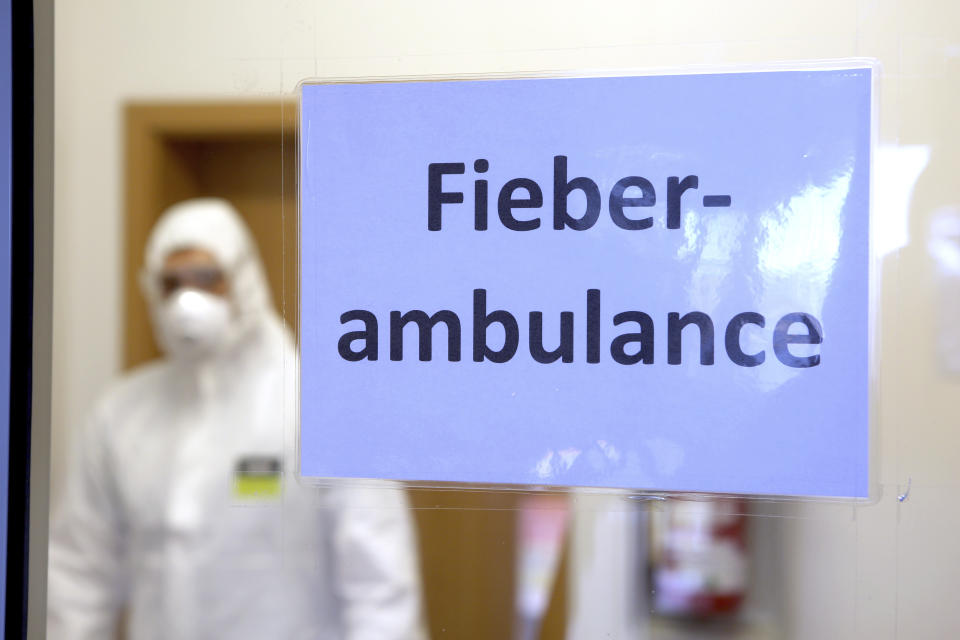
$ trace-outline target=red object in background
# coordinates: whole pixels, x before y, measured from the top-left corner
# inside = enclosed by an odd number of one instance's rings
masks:
[[[562,495],[543,494],[524,496],[520,499],[518,516],[516,606],[517,615],[515,636],[516,640],[529,640],[538,638],[542,621],[547,611],[557,572],[570,517],[569,499]]]
[[[749,572],[746,530],[746,503],[736,499],[674,499],[666,503],[664,510],[654,514],[652,562],[653,608],[656,613],[680,617],[703,618],[728,616],[738,611],[747,593]]]

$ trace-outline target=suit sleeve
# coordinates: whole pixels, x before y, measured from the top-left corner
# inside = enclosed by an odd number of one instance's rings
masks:
[[[62,502],[54,516],[50,536],[48,576],[48,600],[47,637],[51,640],[100,640],[114,637],[119,611],[122,603],[123,525],[106,439],[106,421],[101,417],[93,417],[81,434],[67,476],[67,483]]]
[[[412,518],[404,491],[396,485],[385,483],[380,486],[331,490],[330,498],[333,506],[333,559],[335,588],[341,602],[345,637],[349,640],[422,640],[426,637],[422,618],[418,555]]]

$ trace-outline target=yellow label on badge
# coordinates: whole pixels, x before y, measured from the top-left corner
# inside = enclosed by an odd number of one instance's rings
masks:
[[[281,480],[279,474],[271,475],[240,475],[234,478],[234,496],[238,498],[253,499],[278,498],[281,494]]]

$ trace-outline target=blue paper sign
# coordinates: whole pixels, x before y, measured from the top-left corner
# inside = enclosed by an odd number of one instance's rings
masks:
[[[308,477],[386,478],[410,481],[575,486],[759,494],[865,497],[869,492],[870,252],[871,68],[685,75],[318,84],[303,85],[301,109],[301,473]]]

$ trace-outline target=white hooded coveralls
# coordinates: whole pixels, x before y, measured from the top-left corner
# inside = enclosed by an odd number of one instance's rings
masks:
[[[270,305],[269,293],[254,243],[233,208],[222,200],[207,199],[182,202],[163,215],[148,244],[144,288],[157,322],[161,298],[156,281],[166,255],[180,248],[202,248],[211,252],[228,275],[233,316],[228,343],[216,356],[198,363],[166,358],[144,366],[120,379],[100,400],[81,435],[64,498],[51,530],[48,601],[48,637],[52,640],[100,640],[112,638],[119,612],[126,607],[128,640],[255,639],[324,639],[377,640],[421,638],[419,582],[414,536],[403,492],[396,487],[308,489],[295,479],[296,354],[291,337]],[[282,495],[274,499],[251,499],[237,495],[234,483],[238,462],[254,458],[282,461]]]

